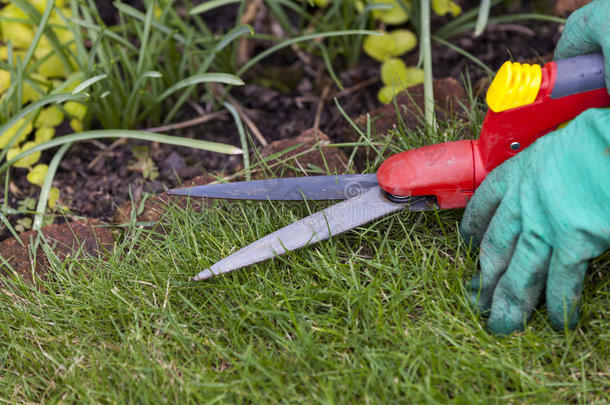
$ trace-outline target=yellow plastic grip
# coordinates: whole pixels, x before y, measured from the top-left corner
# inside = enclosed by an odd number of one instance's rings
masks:
[[[497,73],[488,90],[486,97],[487,104],[492,111],[496,112],[500,112],[529,104],[535,101],[540,88],[542,76],[540,65],[534,64],[533,65],[507,61],[501,67]]]

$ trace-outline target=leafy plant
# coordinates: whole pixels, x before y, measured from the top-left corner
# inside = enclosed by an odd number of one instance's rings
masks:
[[[180,108],[186,100],[186,96],[176,102],[176,93],[188,92],[202,83],[216,82],[237,85],[244,84],[238,77],[228,74],[200,72],[188,74],[193,65],[176,58],[176,48],[171,54],[173,40],[191,46],[186,54],[194,61],[196,42],[191,38],[198,38],[193,27],[189,42],[181,34],[167,35],[167,30],[177,30],[178,25],[170,24],[177,16],[171,7],[174,2],[148,1],[144,20],[130,14],[135,11],[117,2],[119,9],[126,10],[120,16],[128,21],[123,25],[111,28],[103,26],[94,3],[74,0],[16,0],[0,9],[0,24],[3,45],[0,50],[0,159],[7,159],[0,172],[11,166],[28,170],[28,181],[42,188],[36,215],[42,215],[48,205],[53,206],[59,197],[59,190],[51,186],[57,165],[38,164],[42,151],[58,145],[66,145],[56,153],[56,157],[65,154],[73,140],[115,137],[124,135],[146,140],[188,145],[224,153],[242,153],[239,148],[210,142],[178,139],[151,133],[86,131],[81,134],[66,135],[56,140],[56,127],[67,120],[75,134],[86,130],[92,119],[108,128],[126,128],[140,126],[148,117],[159,118],[161,109]],[[210,38],[216,51],[250,30],[241,29],[221,38]],[[161,62],[162,73],[146,69]],[[205,59],[206,70],[213,64],[213,55]],[[42,217],[34,219],[34,228],[42,223]],[[142,45],[139,49],[129,41],[139,41]],[[4,216],[0,213],[1,220],[6,224]],[[4,212],[10,212],[5,203]]]
[[[149,147],[144,146],[136,146],[131,148],[134,157],[128,167],[129,170],[135,171],[141,173],[144,179],[154,180],[159,177],[159,172],[157,167],[150,155]]]

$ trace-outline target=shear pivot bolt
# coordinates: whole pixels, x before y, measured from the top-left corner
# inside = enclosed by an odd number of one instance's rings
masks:
[[[514,151],[516,151],[520,149],[521,148],[521,144],[518,142],[512,142],[510,145],[510,149]]]

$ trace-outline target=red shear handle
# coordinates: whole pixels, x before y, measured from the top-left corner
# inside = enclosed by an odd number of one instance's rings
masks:
[[[598,55],[587,55],[546,64],[538,73],[537,78],[519,74],[521,68],[532,70],[530,65],[512,64],[508,61],[499,72],[489,89],[495,99],[494,112],[490,107],[485,118],[479,139],[442,143],[400,153],[384,161],[377,173],[379,184],[388,193],[398,196],[433,196],[437,198],[439,209],[464,207],[476,188],[488,173],[501,163],[527,147],[539,137],[551,131],[589,108],[610,106],[610,97],[604,84],[603,60]],[[509,106],[520,105],[502,111],[502,103],[506,99]],[[537,94],[532,92],[532,82],[537,88]]]
[[[461,141],[441,143],[403,152],[392,156],[384,161],[377,173],[379,184],[387,192],[396,196],[436,196],[439,208],[457,208],[464,207],[475,190],[475,167],[482,167],[483,163],[479,160],[475,162],[474,159],[480,159],[480,153],[474,153],[474,140],[463,140]]]
[[[588,108],[606,107],[610,105],[610,96],[605,86],[604,75],[604,62],[601,54],[592,54],[548,63],[542,69],[542,78],[537,97],[532,103],[497,113],[489,109],[484,120],[480,136],[476,143],[481,154],[485,172],[477,173],[477,186],[486,174],[503,162],[528,146],[541,136],[556,129]],[[519,88],[521,83],[512,84]]]

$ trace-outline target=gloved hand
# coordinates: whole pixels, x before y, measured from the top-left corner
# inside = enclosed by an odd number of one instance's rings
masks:
[[[480,244],[480,272],[468,283],[469,299],[481,312],[489,314],[487,326],[492,333],[503,335],[522,330],[545,289],[547,309],[551,323],[555,328],[574,327],[578,321],[582,285],[588,261],[610,248],[610,109],[590,109],[581,114],[564,128],[542,137],[516,156],[506,161],[487,176],[468,204],[461,225],[461,234],[475,245]]]
[[[565,28],[558,42],[554,55],[555,59],[563,59],[585,54],[602,52],[605,57],[605,63],[606,85],[610,94],[610,1],[606,0],[596,0],[570,14],[566,24]]]

